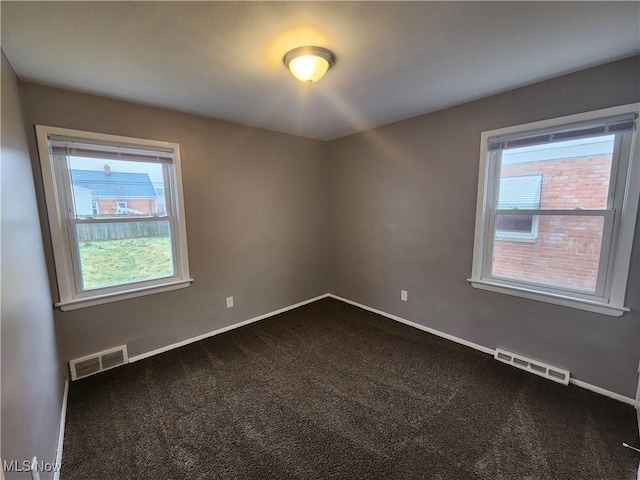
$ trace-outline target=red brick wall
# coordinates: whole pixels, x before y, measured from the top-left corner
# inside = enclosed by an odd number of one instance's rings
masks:
[[[554,216],[538,216],[538,238],[530,242],[503,240],[495,240],[493,268],[494,275],[589,290],[595,287],[603,225],[602,218]],[[571,209],[578,207],[588,209],[605,207],[607,197],[611,164],[611,155],[594,156],[503,165],[502,177],[542,174],[541,208]]]
[[[117,210],[117,205],[119,201],[125,201],[127,204],[127,208],[133,209],[145,214],[152,214],[156,213],[156,203],[155,198],[150,198],[146,199],[128,199],[124,200],[112,199],[97,199],[100,216],[101,215],[115,215]]]

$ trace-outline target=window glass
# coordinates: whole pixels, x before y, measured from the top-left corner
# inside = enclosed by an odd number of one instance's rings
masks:
[[[534,219],[534,215],[498,215],[496,221],[496,229],[499,233],[504,234],[527,233],[533,233]]]
[[[155,215],[164,212],[165,201],[163,197],[165,190],[163,168],[167,168],[161,164],[137,161],[126,161],[84,157],[68,156],[70,178],[73,188],[73,198],[74,212],[77,217],[94,216],[98,212],[101,217],[148,215]]]
[[[604,222],[604,217],[563,216],[516,214],[517,210],[606,210],[609,190],[615,135],[605,135],[502,150],[497,210],[509,210],[511,214],[500,213],[496,214],[492,275],[514,280],[592,292],[596,289]],[[530,243],[511,241],[530,239]]]
[[[500,208],[523,208],[517,201],[509,203],[510,197],[520,195],[522,201],[535,205],[527,208],[558,209],[605,209],[607,205],[615,135],[606,135],[567,141],[553,142],[525,147],[503,149],[500,176]],[[525,179],[541,178],[539,192],[533,192],[532,179],[528,185]],[[515,177],[523,180],[508,185],[504,180]],[[535,193],[539,196],[536,203],[532,197]],[[503,193],[505,186],[507,191]]]
[[[86,290],[138,282],[147,280],[174,276],[174,268],[169,221],[154,221],[152,222],[142,222],[77,224],[76,228],[82,284],[82,289]]]
[[[523,210],[540,209],[542,175],[535,174],[533,175],[503,176],[500,178],[498,208],[510,210]],[[496,234],[502,239],[525,240],[535,239],[537,234],[537,219],[534,215],[525,214],[521,215],[498,215],[496,219]]]
[[[534,244],[517,242],[503,241],[499,238],[495,238],[492,274],[497,277],[509,278],[515,280],[578,290],[595,291],[600,258],[604,224],[603,217],[545,215],[539,217],[537,242]]]

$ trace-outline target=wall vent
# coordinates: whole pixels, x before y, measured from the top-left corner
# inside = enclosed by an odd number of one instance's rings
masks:
[[[569,384],[570,372],[534,360],[506,351],[496,348],[494,358],[502,362],[527,371],[565,385]]]
[[[119,366],[128,363],[128,355],[126,345],[124,345],[72,360],[69,362],[72,380],[76,380]]]

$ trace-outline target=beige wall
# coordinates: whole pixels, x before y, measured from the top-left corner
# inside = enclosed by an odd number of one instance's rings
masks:
[[[327,292],[325,247],[326,221],[324,144],[318,141],[241,126],[220,121],[29,84],[22,84],[23,101],[44,229],[48,228],[44,214],[42,189],[33,125],[40,124],[180,143],[191,275],[196,280],[189,288],[68,312],[55,311],[55,316],[62,343],[61,356],[67,360],[120,344],[127,344],[131,355],[139,354],[275,310]],[[51,273],[53,269],[50,241],[46,234],[46,253]],[[226,296],[234,296],[235,307],[227,310],[225,301]],[[55,278],[50,276],[55,298]]]
[[[55,458],[66,367],[58,359],[52,309],[32,174],[19,96],[18,80],[2,52],[1,133],[1,170],[0,174],[1,204],[1,264],[2,270],[1,295],[1,448],[0,457],[5,461],[18,460],[20,464],[36,455],[40,461],[53,462]],[[28,477],[20,474],[6,473],[7,480]],[[51,478],[51,474],[43,473],[41,479]]]
[[[481,131],[494,129],[639,101],[640,57],[634,57],[340,139],[332,142],[328,151],[329,175],[331,289],[333,293],[487,347],[510,350],[571,371],[575,378],[633,398],[637,381],[640,295],[640,233],[636,232],[626,304],[633,312],[616,318],[475,289],[467,281],[471,272]],[[400,289],[409,290],[409,302],[400,301]]]

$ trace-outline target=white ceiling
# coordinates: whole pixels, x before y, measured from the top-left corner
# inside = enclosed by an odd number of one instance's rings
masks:
[[[1,2],[2,48],[21,80],[188,112],[312,138],[328,140],[589,67],[640,53],[640,2],[190,2]],[[329,47],[337,57],[336,65],[319,83],[308,86],[294,79],[282,64],[282,56],[291,48],[309,44]]]

